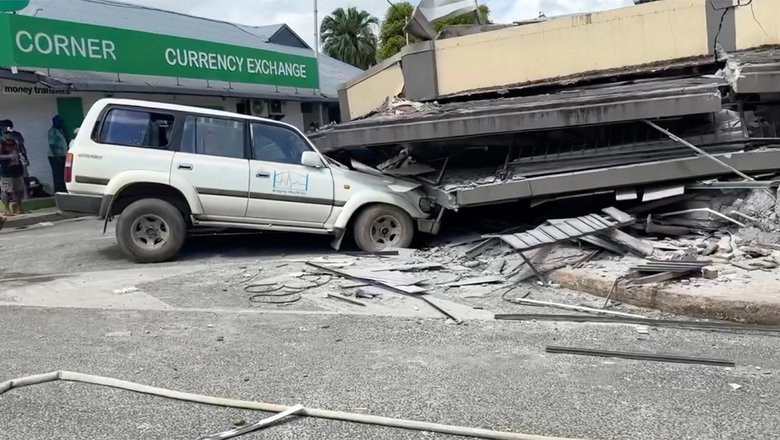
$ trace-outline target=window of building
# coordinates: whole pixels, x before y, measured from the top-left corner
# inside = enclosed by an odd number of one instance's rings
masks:
[[[244,121],[200,116],[188,116],[185,120],[182,132],[181,151],[197,154],[241,159],[245,158],[244,145]]]
[[[174,116],[146,111],[115,108],[108,111],[102,126],[100,135],[97,141],[101,143],[140,147],[159,148],[166,148],[170,144],[174,123]]]
[[[302,136],[290,129],[285,127],[268,124],[255,123],[251,125],[252,139],[252,147],[253,159],[263,161],[292,164],[300,164],[302,153],[311,149]]]

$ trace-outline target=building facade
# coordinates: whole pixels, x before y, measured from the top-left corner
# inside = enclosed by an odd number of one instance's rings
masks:
[[[285,24],[253,27],[105,0],[32,0],[26,8],[14,14],[0,14],[0,119],[12,119],[15,129],[24,135],[30,163],[29,173],[51,189],[52,179],[47,157],[49,152],[47,134],[53,115],[64,117],[70,137],[92,104],[103,97],[140,99],[220,109],[281,120],[304,130],[339,120],[338,85],[360,74],[361,70],[322,55],[316,57],[313,50]]]

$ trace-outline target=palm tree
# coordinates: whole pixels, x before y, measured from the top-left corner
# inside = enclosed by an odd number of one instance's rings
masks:
[[[365,10],[359,10],[353,6],[347,9],[341,8],[335,9],[331,14],[323,19],[321,27],[321,36],[323,43],[323,51],[329,56],[364,70],[376,64],[376,57],[378,41],[373,29],[379,22],[377,18],[372,16]]]

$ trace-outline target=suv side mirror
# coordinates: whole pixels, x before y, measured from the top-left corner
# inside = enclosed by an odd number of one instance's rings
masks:
[[[321,158],[316,152],[312,151],[306,151],[302,153],[301,160],[301,164],[308,167],[317,168],[321,168],[325,166]]]

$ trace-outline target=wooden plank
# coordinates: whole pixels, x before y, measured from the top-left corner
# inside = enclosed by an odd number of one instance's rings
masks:
[[[602,224],[589,216],[585,216],[581,217],[578,217],[578,219],[589,226],[596,232],[604,230],[608,228],[608,226]]]
[[[515,235],[528,245],[528,248],[530,248],[538,246],[542,244],[532,236],[526,233],[520,233]]]
[[[609,227],[615,227],[620,225],[620,222],[618,222],[611,218],[607,217],[603,217],[597,214],[592,214],[589,216],[596,219],[603,224],[607,225]]]
[[[610,222],[594,214],[590,214],[584,217],[591,222],[591,224],[595,225],[599,227],[599,229],[606,229],[612,227],[618,223]]]
[[[554,226],[548,225],[540,226],[540,228],[543,232],[549,236],[553,237],[557,241],[561,241],[569,239],[569,235],[565,233],[559,229]]]
[[[513,248],[520,250],[527,249],[528,245],[523,241],[514,235],[500,235],[501,240]]]
[[[582,235],[581,231],[569,225],[563,220],[556,219],[554,220],[548,220],[548,224],[549,223],[553,225],[564,233],[570,237],[574,237]]]
[[[623,255],[626,253],[620,247],[600,238],[590,235],[581,237],[578,239],[598,247],[602,248],[619,255]]]
[[[609,239],[626,247],[633,251],[637,254],[644,257],[651,255],[654,251],[654,246],[647,242],[617,229],[613,229],[604,232],[603,235]]]
[[[602,212],[610,216],[622,224],[629,224],[634,222],[636,218],[614,207],[610,207],[608,208],[602,209]]]
[[[541,243],[554,243],[556,240],[552,237],[549,236],[540,230],[538,229],[534,229],[526,232],[533,237]]]
[[[579,219],[565,219],[565,223],[570,226],[577,230],[580,233],[577,235],[582,235],[591,234],[597,231]]]

